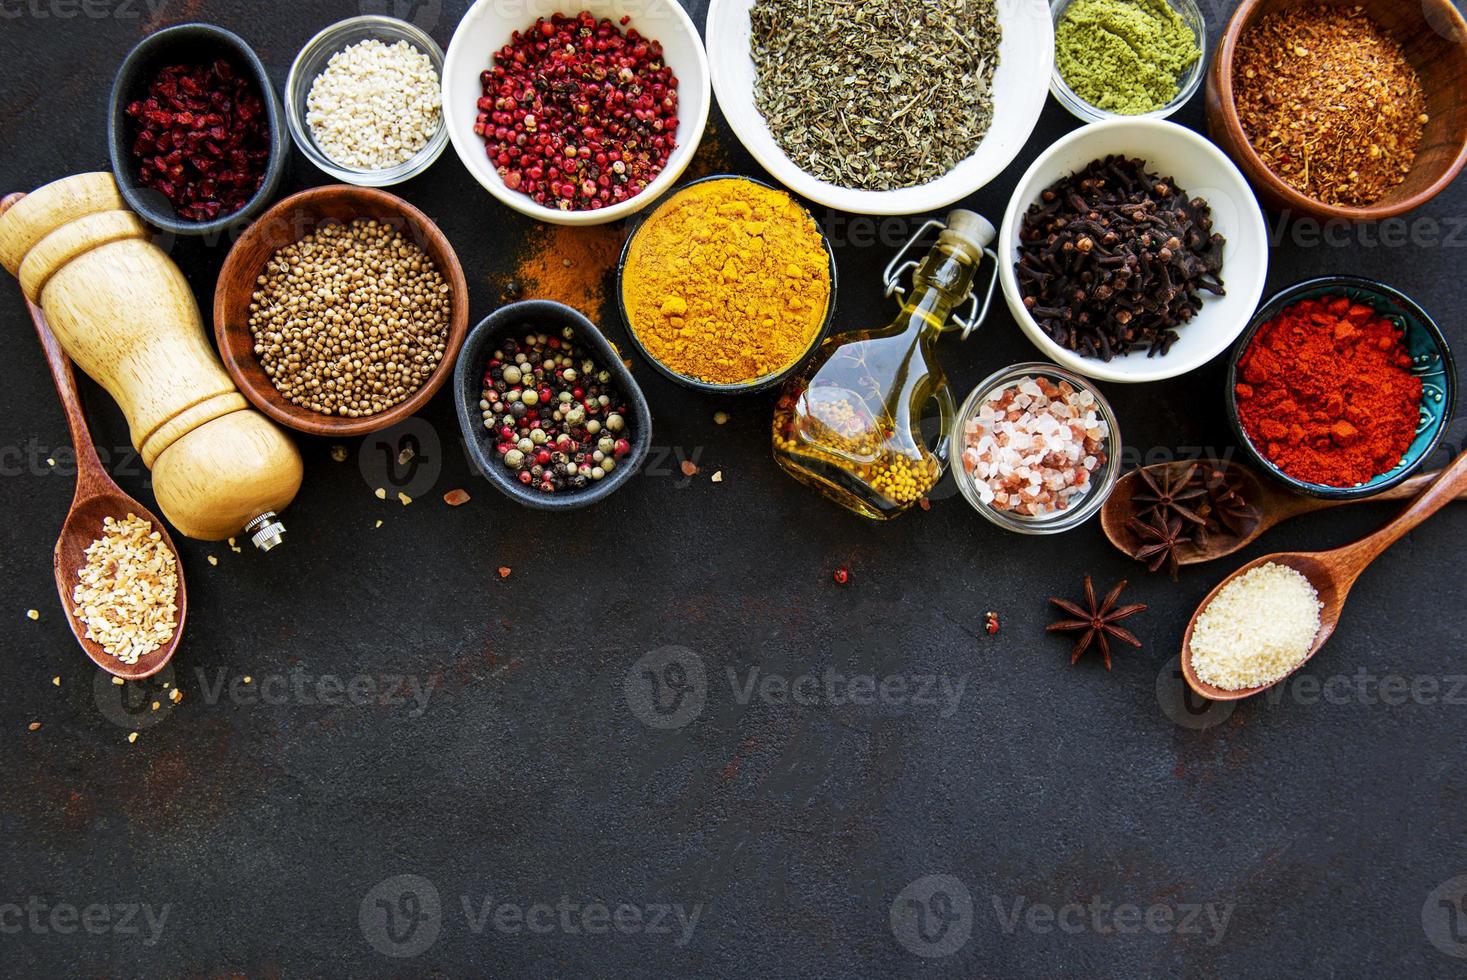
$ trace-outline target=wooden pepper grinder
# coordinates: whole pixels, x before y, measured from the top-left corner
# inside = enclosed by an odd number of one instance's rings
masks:
[[[302,481],[303,465],[295,444],[274,424],[253,409],[235,387],[206,338],[197,302],[179,269],[152,241],[147,227],[126,206],[110,173],[89,173],[58,180],[26,196],[0,217],[0,264],[19,279],[25,296],[44,311],[51,328],[70,358],[114,397],[127,417],[134,446],[153,473],[153,490],[163,514],[183,536],[213,541],[248,532],[256,546],[267,551],[280,542],[284,528],[275,515],[292,501]]]

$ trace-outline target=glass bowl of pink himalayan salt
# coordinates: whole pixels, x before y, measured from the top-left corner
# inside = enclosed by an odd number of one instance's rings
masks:
[[[981,382],[961,405],[952,439],[953,474],[962,495],[981,515],[1002,528],[1022,534],[1043,535],[1059,533],[1080,526],[1099,511],[1119,477],[1121,440],[1115,414],[1106,399],[1085,378],[1050,363],[1030,362],[1009,366]]]

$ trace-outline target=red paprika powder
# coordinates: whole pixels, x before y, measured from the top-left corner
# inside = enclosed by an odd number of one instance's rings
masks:
[[[1396,466],[1415,438],[1423,384],[1413,373],[1400,328],[1370,307],[1340,297],[1303,301],[1285,309],[1257,331],[1239,362],[1236,398],[1242,429],[1262,455],[1291,477],[1311,483],[1340,487],[1358,485]]]

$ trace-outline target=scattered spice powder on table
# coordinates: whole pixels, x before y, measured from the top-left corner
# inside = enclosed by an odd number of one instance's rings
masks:
[[[1234,91],[1240,125],[1265,164],[1282,180],[1306,196],[1333,206],[1366,206],[1376,202],[1405,179],[1416,158],[1428,118],[1421,80],[1399,43],[1361,9],[1321,5],[1303,5],[1292,10],[1265,15],[1241,36],[1233,63]]]
[[[789,194],[737,177],[689,184],[658,207],[636,233],[630,245],[622,276],[622,297],[630,329],[650,356],[673,372],[713,384],[742,384],[778,373],[797,361],[809,348],[825,322],[832,290],[830,262],[820,230],[812,217]]]
[[[690,181],[719,174],[727,173],[735,168],[725,142],[724,133],[717,121],[710,118],[705,128],[704,134],[684,174],[684,179]]]
[[[1342,297],[1305,300],[1288,307],[1259,328],[1240,359],[1235,391],[1240,424],[1259,452],[1288,475],[1307,482],[1338,487],[1358,485],[1395,467],[1413,442],[1419,425],[1422,381],[1412,373],[1412,361],[1403,344],[1401,328],[1369,307]]]
[[[604,304],[608,282],[613,273],[625,239],[625,230],[618,223],[585,227],[538,225],[530,231],[514,269],[513,276],[502,291],[507,302],[526,298],[548,299],[566,304],[596,319]]]

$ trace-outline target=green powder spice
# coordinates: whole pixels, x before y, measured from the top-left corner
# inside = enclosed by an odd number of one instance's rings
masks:
[[[1056,58],[1061,75],[1074,93],[1094,107],[1115,114],[1136,115],[1161,109],[1179,94],[1178,78],[1202,56],[1192,30],[1165,0],[1074,0],[1064,13],[1056,31]]]

